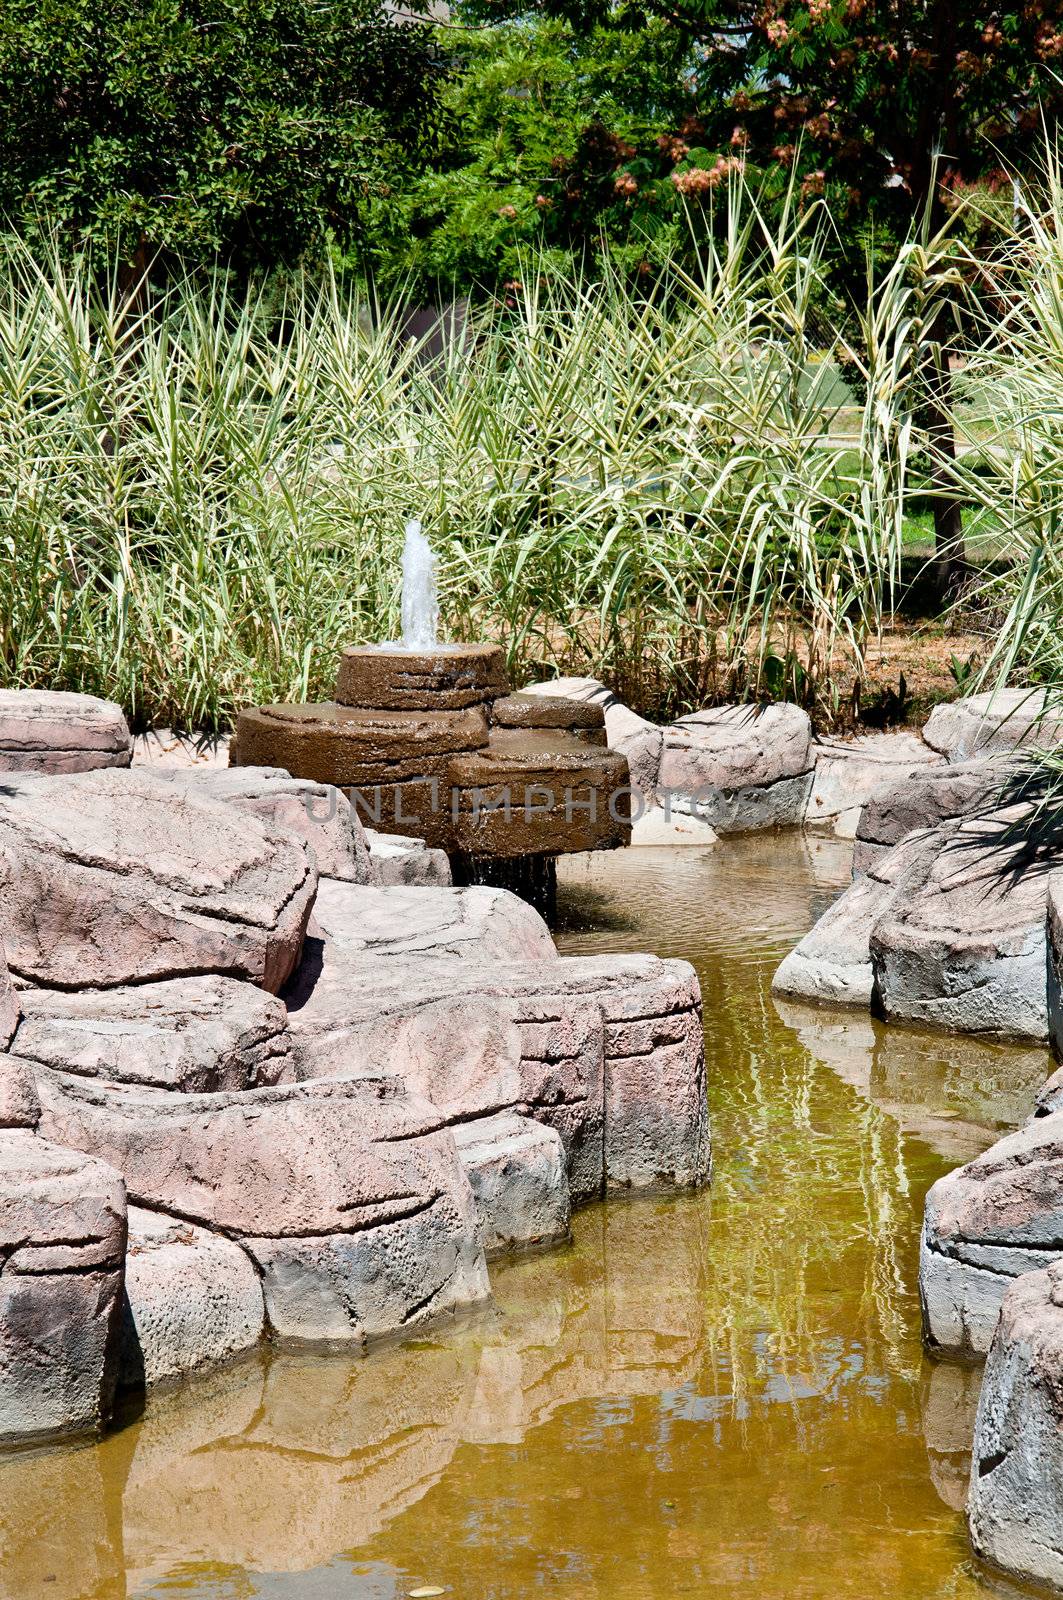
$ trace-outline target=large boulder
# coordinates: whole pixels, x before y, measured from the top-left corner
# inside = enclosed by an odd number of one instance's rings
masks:
[[[966,813],[991,810],[1007,800],[1009,766],[1001,760],[977,760],[954,765],[929,766],[912,772],[902,780],[876,790],[865,803],[857,826],[853,860],[854,877],[868,870],[891,849],[915,830],[927,828]]]
[[[118,1329],[126,1238],[126,1198],[120,1173],[100,1160],[45,1141],[26,1129],[0,1133],[0,1445],[98,1429],[109,1419],[117,1369]]]
[[[272,991],[282,986],[298,957],[318,875],[306,845],[257,816],[143,773],[111,770],[56,778],[19,776],[0,786],[0,915],[10,970],[33,983],[65,988],[114,985],[202,972],[216,972],[249,979]]]
[[[782,703],[766,706],[727,706],[712,708],[685,716],[665,729],[660,767],[658,797],[669,795],[673,806],[693,811],[722,834],[801,824],[812,782],[811,727],[807,714],[795,705]]]
[[[828,826],[843,836],[854,836],[864,806],[872,797],[922,775],[928,769],[944,766],[945,758],[925,744],[918,736],[906,731],[868,734],[848,739],[825,738],[813,744],[815,768],[805,819],[809,826]]]
[[[120,1350],[119,1386],[138,1389],[199,1371],[256,1345],[264,1337],[266,1324],[262,1287],[253,1259],[239,1244],[181,1219],[131,1206],[128,1213],[129,1231]]]
[[[1063,1263],[1057,1261],[1042,1271],[1028,1273],[1007,1288],[985,1369],[975,1427],[967,1509],[970,1536],[977,1554],[1011,1576],[1063,1591],[1063,1334]]]
[[[441,1131],[439,1113],[392,1076],[382,1075],[215,1094],[181,1095],[171,1090],[129,1089],[39,1068],[42,1135],[108,1159],[124,1175],[131,1200],[238,1241],[259,1269],[269,1326],[278,1336],[365,1343],[484,1299],[489,1293],[473,1196],[449,1132]]]
[[[869,938],[876,993],[887,1018],[994,1036],[1046,1040],[1048,1030],[1046,984],[1046,904],[1050,867],[1063,863],[1063,840],[1048,839],[1042,847],[1038,818],[1029,808],[1011,807],[985,816],[967,817],[932,831],[939,848],[930,855],[923,849],[917,871],[906,874],[903,894],[897,894],[878,916]]]
[[[295,1073],[284,1005],[276,998],[252,985],[213,974],[103,990],[61,991],[38,989],[23,992],[23,1017],[11,1048],[14,1056],[77,1075],[131,1085],[141,1084],[193,1093],[254,1088],[293,1080]]]
[[[400,888],[358,887],[323,881],[314,906],[314,927],[346,950],[385,960],[397,957],[525,961],[558,960],[556,949],[545,922],[531,906],[506,890],[480,886],[465,888]]]
[[[1041,1041],[1048,1036],[1045,927],[1048,884],[1053,867],[1063,864],[1063,842],[1029,805],[960,817],[908,834],[850,886],[782,963],[774,979],[775,992],[799,998],[875,1005],[890,1020],[910,1021],[956,1031]]]
[[[1063,1114],[1042,1116],[1001,1139],[972,1161],[939,1179],[926,1196],[919,1276],[925,1335],[931,1348],[944,1354],[969,1357],[985,1353],[990,1343],[1004,1293],[1012,1279],[1050,1264],[1056,1258],[1063,1231]]]
[[[228,802],[298,836],[311,847],[319,875],[361,884],[377,881],[369,857],[369,845],[361,822],[346,795],[334,786],[293,778],[282,769],[250,766],[228,767],[206,765],[163,769],[163,775],[193,793]]]
[[[1031,749],[1056,747],[1063,739],[1063,721],[1042,689],[1019,687],[997,689],[935,706],[923,731],[924,742],[953,762],[965,762],[976,756],[985,757],[1024,748]]]
[[[900,894],[907,893],[912,880],[918,881],[941,846],[929,830],[912,836],[882,858],[870,872],[852,882],[819,918],[778,967],[771,987],[777,995],[835,1004],[868,1006],[874,997],[875,981],[871,952],[871,934],[879,921]]]
[[[124,715],[117,704],[84,694],[53,691],[4,689],[0,691],[0,771],[70,774],[103,768],[129,767],[131,758],[131,739]]]
[[[325,885],[324,940],[309,942],[304,962],[284,992],[291,1031],[306,1074],[340,1076],[370,1067],[421,1074],[416,1081],[442,1110],[451,1107],[455,1091],[445,1085],[465,1085],[458,1108],[462,1118],[514,1107],[556,1127],[566,1144],[574,1199],[612,1190],[695,1188],[708,1177],[709,1157],[700,997],[695,974],[687,963],[644,956],[529,960],[527,953],[472,963],[454,959],[451,937],[424,939],[415,926],[399,939],[367,941],[362,899],[372,892]]]

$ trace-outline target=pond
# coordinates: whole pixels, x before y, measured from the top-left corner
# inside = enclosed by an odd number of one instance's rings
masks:
[[[185,1600],[393,1600],[422,1588],[470,1600],[614,1596],[634,1600],[710,1594],[724,1600],[961,1599],[1006,1591],[977,1567],[966,1545],[961,1507],[978,1372],[930,1363],[921,1353],[915,1265],[923,1196],[929,1183],[1023,1117],[1049,1066],[1045,1052],[881,1027],[865,1016],[773,1003],[769,980],[780,958],[848,881],[849,846],[792,835],[722,842],[715,850],[635,851],[569,860],[561,869],[561,948],[568,953],[648,949],[694,962],[703,987],[715,1168],[713,1189],[698,1198],[595,1205],[576,1216],[572,1248],[493,1269],[496,1309],[449,1333],[358,1361],[317,1354],[259,1356],[158,1397],[101,1444],[31,1453],[0,1462],[3,1600],[181,1596]]]

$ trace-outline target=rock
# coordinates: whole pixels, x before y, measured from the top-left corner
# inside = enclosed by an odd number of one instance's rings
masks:
[[[863,873],[910,833],[978,809],[991,809],[1007,798],[1008,767],[1004,763],[982,760],[915,771],[899,783],[877,790],[864,805],[856,833],[852,875]]]
[[[103,768],[130,766],[131,742],[127,723],[119,705],[89,695],[54,691],[2,689],[0,693],[0,771],[66,774]]]
[[[649,802],[656,794],[664,745],[664,729],[643,718],[618,700],[605,708],[606,729],[609,746],[628,760],[631,786]]]
[[[531,906],[506,890],[480,886],[468,888],[396,888],[358,887],[324,881],[320,886],[314,910],[315,925],[330,939],[344,949],[377,958],[412,957],[474,958],[491,961],[557,961],[557,952],[545,922]]]
[[[1063,841],[1050,840],[1043,845],[1037,816],[1027,808],[1013,807],[984,816],[960,818],[942,825],[929,836],[938,847],[929,854],[923,848],[905,876],[904,889],[879,913],[869,938],[876,993],[887,1018],[1000,1037],[1047,1040],[1048,1028],[1046,990],[1046,908],[1048,872],[1053,864],[1063,864]]]
[[[11,1054],[0,1052],[0,1129],[21,1128],[35,1128],[40,1118],[40,1106],[32,1073],[27,1064]]]
[[[307,847],[260,818],[140,772],[101,771],[57,779],[27,776],[10,779],[0,793],[0,908],[11,971],[34,983],[59,987],[110,986],[202,972],[216,972],[250,979],[271,991],[280,988],[297,960],[317,880]]]
[[[19,996],[13,986],[4,953],[2,944],[0,944],[0,1050],[6,1049],[17,1027],[21,1011]]]
[[[333,786],[291,777],[281,769],[249,766],[176,768],[165,775],[191,792],[226,801],[296,835],[312,848],[319,875],[361,884],[375,881],[365,831],[347,796]]]
[[[31,990],[24,993],[24,1015],[11,1050],[16,1056],[77,1075],[131,1085],[140,1084],[192,1093],[255,1088],[295,1079],[285,1007],[278,999],[247,983],[208,975],[111,989],[73,992]]]
[[[599,680],[587,677],[562,677],[554,679],[539,681],[523,687],[522,694],[552,697],[601,705],[605,709],[618,698]]]
[[[594,700],[576,699],[569,700],[559,696],[548,696],[525,691],[505,695],[495,700],[491,708],[492,727],[562,731],[596,744],[606,744],[605,715],[601,704]]]
[[[451,1057],[461,1065],[453,1079],[476,1086],[476,1110],[524,1109],[562,1134],[568,1154],[573,1198],[585,1198],[602,1190],[695,1188],[707,1180],[710,1162],[700,1001],[696,975],[686,962],[634,956],[465,962],[402,949],[367,972],[357,929],[357,891],[348,891],[352,934],[343,936],[335,899],[330,912],[329,938],[309,948],[302,967],[285,992],[290,1028],[307,1073],[346,1076],[359,1065],[405,1073]],[[588,1005],[597,1006],[595,1038],[588,1031]]]
[[[984,757],[1021,748],[1053,748],[1063,740],[1063,721],[1054,713],[1045,713],[1045,690],[1020,687],[994,690],[935,706],[923,731],[924,742],[954,762],[965,762],[977,755]]]
[[[954,1031],[1039,1041],[1047,1038],[1045,912],[1049,872],[1063,860],[1063,844],[1029,807],[1011,807],[991,813],[960,817],[909,834],[864,875],[856,879],[778,968],[773,985],[777,993],[832,1002],[876,1004],[888,1020],[913,1021]]]
[[[24,1129],[0,1133],[0,1444],[99,1429],[109,1417],[116,1374],[118,1321],[126,1232],[126,1201],[121,1175],[102,1161],[44,1141]]]
[[[570,1201],[564,1145],[557,1132],[529,1118],[508,1113],[458,1124],[454,1130],[458,1152],[468,1175],[484,1231],[484,1243],[487,1257],[559,1243],[569,1237]]]
[[[659,806],[651,806],[633,820],[631,844],[640,847],[669,847],[679,846],[709,848],[717,842],[717,833],[701,817]]]
[[[507,692],[503,651],[496,645],[475,643],[450,645],[424,652],[386,645],[347,647],[341,651],[336,687],[336,700],[339,704],[361,708],[412,711],[456,710],[488,703]]]
[[[41,1133],[108,1158],[124,1175],[131,1200],[238,1240],[259,1269],[270,1330],[283,1337],[364,1343],[487,1298],[488,1288],[474,1203],[450,1133],[440,1130],[440,1114],[392,1077],[365,1077],[218,1094],[181,1095],[173,1091],[105,1085],[40,1068]]]
[[[813,744],[814,776],[808,800],[805,822],[811,826],[831,826],[843,836],[854,836],[863,807],[878,793],[902,787],[913,777],[921,775],[925,769],[944,766],[946,758],[931,749],[916,735],[903,731],[865,735],[850,739],[824,739]]]
[[[125,1388],[141,1388],[192,1373],[256,1345],[265,1335],[265,1313],[260,1279],[249,1255],[234,1242],[179,1219],[133,1206],[128,1212],[129,1232],[118,1383]]]
[[[871,931],[897,895],[897,880],[903,875],[908,859],[907,848],[890,853],[878,867],[848,886],[781,963],[773,978],[772,989],[775,994],[834,1004],[870,1006],[875,988],[870,949]]]
[[[195,735],[179,732],[169,728],[156,728],[133,737],[132,744],[132,766],[143,766],[162,776],[174,770],[191,769],[199,772],[227,768],[229,764],[230,735],[226,734],[214,735]]]
[[[1056,1262],[1045,1270],[1028,1273],[1008,1287],[987,1361],[977,1413],[967,1509],[970,1538],[977,1554],[1011,1576],[1063,1590],[1063,1362],[1063,1263]]]
[[[1004,1136],[979,1157],[938,1180],[926,1197],[920,1263],[920,1292],[926,1338],[933,1349],[946,1354],[968,1357],[985,1353],[989,1346],[1004,1293],[1012,1279],[1045,1266],[1056,1259],[1063,1234],[1063,1116],[1056,1114],[1035,1119],[1020,1130]]]
[[[443,850],[429,848],[422,839],[363,829],[369,850],[372,881],[382,887],[449,887],[453,883],[449,859]]]
[[[799,825],[803,820],[812,779],[811,730],[807,714],[796,706],[783,703],[764,707],[730,706],[709,709],[684,717],[665,729],[659,776],[658,799],[669,793],[675,808],[693,811],[720,833],[735,833],[765,828]]]

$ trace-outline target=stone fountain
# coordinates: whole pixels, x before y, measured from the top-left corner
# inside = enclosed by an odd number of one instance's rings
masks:
[[[330,784],[348,793],[365,824],[389,832],[418,837],[447,852],[457,884],[485,883],[513,889],[552,917],[558,855],[622,846],[630,841],[630,791],[627,759],[607,748],[603,710],[596,704],[510,692],[501,649],[493,644],[439,644],[435,559],[418,523],[408,524],[403,554],[402,642],[345,648],[341,653],[333,702],[255,707],[239,714],[231,764],[285,768],[293,776]]]

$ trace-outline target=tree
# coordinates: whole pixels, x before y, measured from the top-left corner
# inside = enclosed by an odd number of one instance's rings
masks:
[[[861,272],[868,243],[888,248],[924,219],[935,232],[964,190],[977,185],[1003,205],[1011,199],[1008,171],[1028,158],[1063,107],[1063,0],[1028,0],[1004,6],[969,0],[538,0],[537,10],[584,31],[640,32],[655,18],[674,31],[677,44],[689,52],[691,105],[685,124],[657,144],[671,159],[670,180],[690,204],[709,197],[736,161],[768,183],[793,180],[804,197],[824,195],[838,224],[850,267]],[[950,328],[944,306],[925,336],[934,353],[924,419],[928,434],[946,454],[953,438],[946,422]],[[935,502],[936,539],[945,586],[953,582],[952,553],[960,548],[960,506],[942,491]],[[468,14],[496,19],[511,12],[511,0],[465,0]],[[618,160],[615,180],[638,179],[631,163]]]
[[[239,267],[294,261],[336,235],[342,243],[356,239],[364,204],[382,187],[388,187],[431,138],[440,70],[432,31],[423,23],[391,23],[375,0],[75,0],[0,0],[0,210],[22,231],[60,229],[70,241],[116,240],[133,265],[162,250],[189,260],[222,258]]]

